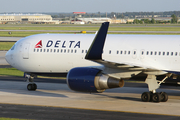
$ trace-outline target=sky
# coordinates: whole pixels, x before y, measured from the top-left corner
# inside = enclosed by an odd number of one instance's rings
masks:
[[[91,13],[94,12],[99,12],[103,13],[104,12],[121,12],[119,13],[126,12],[155,12],[174,11],[180,11],[180,0],[0,0],[0,13],[4,13],[4,12],[8,13],[13,12],[38,12],[36,13],[43,12],[59,12],[57,13],[64,12],[68,13],[71,12],[87,12]]]

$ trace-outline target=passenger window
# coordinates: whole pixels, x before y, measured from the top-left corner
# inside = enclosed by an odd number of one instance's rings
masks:
[[[147,51],[147,56],[149,53],[149,51]]]
[[[82,50],[82,53],[84,53],[84,50]]]
[[[42,52],[42,49],[40,49],[40,52]]]
[[[177,56],[177,52],[175,52],[175,56]]]
[[[136,53],[136,51],[134,51],[134,56]]]
[[[73,53],[73,50],[71,50],[71,53]]]
[[[130,51],[128,51],[128,54],[130,54]]]
[[[70,52],[69,48],[68,50],[68,54]]]
[[[155,51],[154,55],[157,55],[157,52]]]
[[[163,55],[165,55],[165,52],[163,52]]]
[[[44,49],[44,53],[46,50],[47,49]]]
[[[52,48],[51,51],[49,52],[52,52]]]
[[[63,49],[61,49],[61,54],[63,51]]]
[[[86,52],[87,54],[87,49]]]
[[[56,52],[56,49],[54,49],[54,52]]]
[[[144,51],[143,50],[141,54],[144,55]]]
[[[126,51],[124,51],[124,54],[126,54]]]
[[[122,50],[120,54],[123,54],[123,52]]]
[[[169,54],[169,52],[167,52],[167,57]]]
[[[66,53],[66,49],[64,49],[64,53]]]
[[[153,52],[151,50],[151,55],[153,55]]]
[[[171,52],[171,56],[173,56],[173,52]]]
[[[59,54],[59,49],[57,51]]]
[[[34,53],[36,50],[37,49],[34,49]]]
[[[39,49],[37,49],[37,52],[39,52]]]
[[[109,54],[111,54],[111,50],[109,50]]]
[[[78,50],[75,50],[75,54],[77,51]]]
[[[47,49],[47,52],[49,52],[49,49]]]
[[[161,52],[159,52],[159,55],[161,55]]]
[[[117,51],[117,54],[119,54],[119,51]]]

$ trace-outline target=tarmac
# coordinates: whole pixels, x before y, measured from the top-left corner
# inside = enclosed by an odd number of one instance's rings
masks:
[[[0,97],[1,95],[0,103],[3,104],[27,105],[34,106],[58,107],[63,108],[81,109],[88,110],[119,112],[135,113],[144,114],[163,115],[176,116],[180,116],[180,88],[178,87],[173,88],[169,89],[165,88],[158,89],[159,93],[161,91],[167,92],[169,96],[168,102],[162,102],[158,103],[150,102],[141,102],[141,96],[142,92],[148,91],[146,84],[140,83],[134,83],[134,85],[131,83],[127,83],[127,86],[123,87],[124,88],[109,89],[102,93],[85,93],[77,92],[70,90],[64,80],[60,80],[60,83],[54,82],[56,83],[50,82],[45,82],[49,80],[47,79],[43,82],[41,81],[36,82],[38,87],[37,91],[28,91],[26,87],[27,83],[24,78],[19,78],[25,81],[17,81],[14,79],[14,81],[6,81],[7,77],[1,77],[0,84]]]
[[[9,65],[5,59],[5,55],[7,51],[0,51],[0,65]]]
[[[15,42],[21,39],[22,38],[24,37],[0,37],[0,42]]]

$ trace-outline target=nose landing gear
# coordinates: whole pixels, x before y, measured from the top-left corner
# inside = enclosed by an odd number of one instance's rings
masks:
[[[27,82],[30,84],[27,85],[27,89],[30,91],[35,91],[37,89],[37,85],[35,84],[33,80],[34,78],[34,76],[32,75],[26,75],[27,79],[28,77]]]
[[[37,85],[34,83],[30,83],[27,85],[27,89],[30,91],[35,91],[37,89]]]

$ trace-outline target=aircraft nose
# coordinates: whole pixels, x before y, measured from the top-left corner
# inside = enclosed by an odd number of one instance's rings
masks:
[[[10,63],[12,57],[12,53],[11,55],[10,51],[8,51],[5,56],[6,61],[11,65],[11,61]]]

